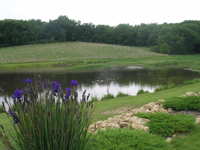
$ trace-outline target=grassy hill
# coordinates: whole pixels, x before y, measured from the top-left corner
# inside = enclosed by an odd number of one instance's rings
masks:
[[[58,43],[40,44],[20,46],[16,46],[3,48],[0,48],[0,70],[17,69],[50,68],[74,69],[81,68],[86,68],[106,66],[117,65],[138,65],[140,66],[157,68],[162,67],[183,67],[195,69],[200,71],[200,62],[199,55],[167,55],[150,52],[150,49],[145,47],[125,46],[92,43],[76,42],[65,42],[63,43]]]

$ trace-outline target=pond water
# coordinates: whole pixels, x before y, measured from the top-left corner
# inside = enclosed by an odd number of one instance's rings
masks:
[[[109,93],[114,94],[115,97],[118,92],[128,93],[130,95],[137,95],[137,93],[140,89],[147,90],[150,92],[154,92],[155,88],[159,86],[163,86],[168,85],[175,84],[176,86],[183,83],[188,80],[192,80],[196,78],[200,78],[200,73],[188,70],[180,69],[176,69],[168,68],[156,70],[150,70],[145,68],[133,66],[124,66],[122,67],[115,67],[115,75],[117,75],[116,80],[111,80],[110,86]],[[32,70],[20,72],[21,71],[13,72],[0,72],[0,86],[5,92],[11,98],[15,89],[20,89],[26,86],[26,83],[23,82],[23,79],[32,78],[33,80],[35,72],[41,75],[43,79],[47,78],[51,81],[59,81],[63,88],[70,87],[68,83],[72,80],[77,80],[78,84],[77,90],[79,95],[82,95],[82,93],[85,89],[89,93],[94,97],[96,96],[99,100],[103,95],[107,94],[107,85],[102,82],[95,82],[99,79],[98,77],[100,73],[100,69],[94,69],[90,70],[78,70],[74,71],[54,70],[35,70],[37,71]],[[3,98],[0,96],[0,105],[2,102]],[[109,70],[113,70],[113,66],[112,68],[106,68]]]

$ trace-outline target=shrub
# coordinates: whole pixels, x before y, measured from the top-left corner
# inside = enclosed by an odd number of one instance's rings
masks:
[[[108,94],[104,95],[101,99],[101,100],[112,99],[114,98],[114,95],[112,94]]]
[[[149,128],[150,133],[156,134],[164,136],[170,136],[174,134],[176,132],[180,132],[189,131],[195,127],[195,117],[191,116],[192,115],[178,114],[175,116],[172,114],[168,114],[159,112],[157,113],[143,113],[133,114],[136,116],[144,118],[151,119],[149,120],[151,121],[146,124]]]
[[[82,96],[82,99],[79,103],[77,100],[77,93],[74,87],[78,85],[76,80],[72,80],[69,84],[73,84],[73,88],[66,88],[66,90],[62,90],[60,83],[55,81],[53,83],[46,79],[43,83],[40,76],[36,76],[34,80],[33,85],[31,79],[24,80],[24,82],[27,82],[28,87],[26,87],[21,90],[17,89],[14,93],[13,98],[14,103],[16,107],[16,111],[13,111],[10,104],[5,100],[9,107],[8,117],[14,129],[14,133],[10,133],[13,141],[15,141],[15,147],[19,149],[69,149],[73,150],[80,149],[88,149],[90,142],[90,136],[88,136],[88,128],[91,122],[92,115],[94,110],[93,106],[92,101],[88,102],[89,96],[85,96],[85,91]],[[7,136],[2,125],[1,124],[0,138],[8,149],[14,149],[10,140],[6,138]]]
[[[116,97],[120,97],[129,96],[129,95],[122,92],[118,92],[118,95],[117,93]]]
[[[159,87],[157,87],[154,92],[157,92],[163,90],[163,87],[161,86]]]
[[[167,150],[171,149],[169,143],[165,142],[161,136],[150,134],[144,131],[140,130],[134,130],[126,128],[121,128],[123,129],[117,128],[113,129],[107,129],[104,131],[99,131],[97,136],[95,140],[91,146],[92,146],[91,149],[97,150],[95,149],[102,150],[132,150],[130,149],[137,150],[145,150],[149,149],[163,150]]]
[[[171,97],[167,99],[163,102],[163,108],[167,109],[168,108],[172,108],[174,110],[195,110],[200,111],[200,97],[198,96],[187,96],[185,97]]]
[[[4,109],[2,105],[0,105],[0,113],[4,113]]]
[[[99,101],[99,98],[98,100],[97,96],[93,97],[91,97],[92,101]]]
[[[145,91],[142,89],[140,89],[137,93],[137,95],[145,93],[149,93],[149,91]]]

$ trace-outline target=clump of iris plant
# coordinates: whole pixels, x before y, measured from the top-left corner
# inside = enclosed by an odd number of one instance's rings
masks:
[[[11,131],[11,136],[13,141],[15,141],[15,148],[11,143],[2,125],[0,125],[1,128],[0,133],[0,138],[8,149],[50,149],[55,150],[53,149],[66,150],[66,149],[75,150],[79,149],[84,150],[89,149],[89,146],[92,140],[88,134],[87,130],[91,122],[92,116],[94,110],[93,106],[92,101],[88,101],[89,95],[87,96],[85,95],[86,91],[85,90],[80,101],[78,101],[78,95],[75,90],[75,86],[78,86],[77,80],[72,80],[69,84],[73,86],[63,89],[60,83],[56,81],[52,82],[47,79],[42,80],[41,76],[35,76],[34,82],[27,78],[26,80],[22,80],[28,84],[28,86],[20,90],[18,89],[15,90],[12,98],[16,107],[16,111],[13,111],[11,106],[8,102],[5,96],[5,102],[9,107],[8,113],[6,110],[3,102],[4,109],[8,116],[14,129],[13,134]]]

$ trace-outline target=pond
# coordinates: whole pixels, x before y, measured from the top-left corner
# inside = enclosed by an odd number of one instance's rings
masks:
[[[196,78],[200,78],[199,72],[190,71],[190,70],[168,68],[152,70],[145,68],[133,66],[125,66],[119,67],[106,68],[107,71],[111,70],[115,71],[116,78],[110,82],[110,86],[109,93],[114,94],[115,97],[118,92],[128,93],[130,95],[137,95],[137,93],[141,88],[145,91],[154,92],[155,88],[162,86],[174,84],[176,86],[183,83],[188,80],[192,80]],[[43,79],[47,78],[51,81],[59,81],[63,88],[70,87],[69,82],[72,80],[77,80],[78,84],[77,90],[80,98],[80,96],[84,90],[87,90],[87,93],[90,93],[92,97],[96,96],[99,100],[103,95],[107,94],[107,85],[103,82],[97,82],[97,80],[101,81],[103,79],[99,80],[99,75],[103,70],[98,69],[84,70],[74,70],[70,71],[62,70],[57,70],[51,69],[53,70],[31,70],[27,71],[7,72],[0,72],[0,86],[5,92],[11,98],[15,89],[20,89],[26,86],[26,83],[23,82],[23,79],[29,78],[33,79],[35,73],[41,75]],[[2,102],[3,98],[0,96],[0,105]]]

